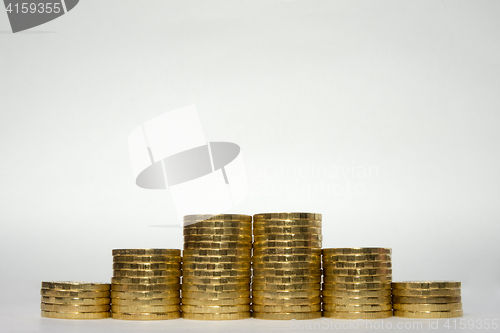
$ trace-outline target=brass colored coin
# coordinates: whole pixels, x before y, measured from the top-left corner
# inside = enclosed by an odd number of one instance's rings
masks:
[[[394,282],[392,286],[393,289],[454,289],[461,288],[461,282],[453,281],[409,281],[405,282]]]
[[[263,234],[254,236],[254,242],[269,241],[322,241],[324,237],[320,234],[300,234],[287,233],[283,234]]]
[[[413,311],[445,311],[462,310],[462,303],[447,303],[441,304],[437,303],[431,304],[407,304],[397,303],[393,305],[394,310]]]
[[[255,269],[320,269],[321,266],[319,261],[315,261],[317,262],[265,262],[263,263],[255,262],[252,264],[252,268]]]
[[[166,263],[113,263],[113,269],[118,270],[180,270],[181,266],[180,262],[170,262]]]
[[[285,212],[281,213],[261,213],[253,215],[253,221],[266,220],[315,220],[322,221],[322,214],[312,213],[290,212]]]
[[[243,221],[252,222],[252,216],[240,214],[194,214],[192,215],[187,215],[182,218],[185,223],[195,222],[206,221]]]
[[[178,257],[182,254],[181,253],[180,249],[115,249],[111,251],[113,256],[123,255],[130,256],[130,255],[137,256],[155,256],[159,255],[164,256],[171,256]]]
[[[125,299],[146,299],[169,298],[180,298],[180,287],[179,290],[167,291],[112,291],[111,294],[112,302],[114,303],[116,298]]]
[[[250,283],[240,284],[231,284],[209,285],[204,285],[196,284],[182,283],[182,292],[189,291],[206,291],[210,292],[229,291],[245,291],[250,290]]]
[[[251,300],[253,304],[264,305],[304,305],[321,304],[321,297],[317,297],[295,298],[273,298],[255,297]]]
[[[77,291],[110,291],[110,283],[103,283],[81,282],[73,282],[69,281],[59,282],[47,282],[43,281],[41,285],[42,289],[68,290]]]
[[[180,277],[182,272],[180,263],[178,269],[160,270],[123,270],[117,269],[113,270],[113,276],[116,277]]]
[[[280,284],[303,283],[321,283],[321,276],[299,276],[271,277],[273,276],[265,277],[255,277],[255,275],[252,279],[253,284]]]
[[[321,256],[322,249],[318,248],[303,247],[299,248],[284,248],[254,248],[253,251],[254,256],[269,255],[314,255]]]
[[[371,311],[349,312],[323,311],[323,317],[335,319],[377,319],[388,318],[393,316],[392,309],[387,311]]]
[[[225,242],[229,241],[232,242],[238,242],[251,243],[252,241],[252,236],[250,235],[187,235],[185,236],[184,237],[184,242],[198,242],[202,241]]]
[[[41,302],[44,303],[56,304],[75,305],[109,305],[111,302],[109,297],[105,298],[104,297],[98,298],[81,298],[63,297],[45,296],[41,296]]]
[[[257,319],[276,320],[304,320],[322,318],[322,314],[321,310],[316,312],[303,312],[281,313],[258,312],[252,312],[252,317]]]
[[[262,256],[264,255],[260,256],[255,256],[252,258],[253,262],[265,263],[268,262],[305,262],[303,261],[310,262],[320,262],[321,258],[320,256],[308,255],[268,255]]]
[[[206,241],[208,242],[184,242],[184,250],[195,249],[251,249],[252,246],[251,242],[212,242]]]
[[[318,283],[305,283],[283,284],[263,284],[255,283],[255,281],[252,285],[252,290],[273,291],[278,291],[307,290],[319,290],[320,288],[320,284]]]
[[[235,270],[237,269],[225,270],[202,270],[204,269],[196,270],[188,269],[183,271],[183,277],[201,277],[205,278],[228,277],[251,277],[251,269],[241,269]]]
[[[184,257],[195,256],[242,256],[247,257],[251,256],[251,249],[186,249],[182,252]]]
[[[381,283],[391,283],[392,279],[392,276],[384,276],[380,275],[376,276],[372,276],[368,275],[369,276],[324,276],[324,284],[335,283],[372,283],[376,282]]]
[[[323,285],[323,290],[374,290],[387,289],[391,289],[391,283],[326,283],[324,284]]]
[[[112,305],[127,306],[147,306],[170,305],[180,305],[181,301],[180,297],[169,297],[167,298],[159,298],[137,299],[128,299],[114,298],[112,301]]]
[[[259,277],[274,276],[278,277],[279,276],[321,276],[321,269],[258,269],[254,268],[253,270],[254,276]]]
[[[323,296],[323,303],[326,304],[348,305],[371,304],[391,304],[392,300],[391,296],[369,297],[333,297]]]
[[[194,313],[182,312],[182,318],[186,319],[197,320],[236,320],[250,318],[252,314],[248,311],[243,312],[227,313]]]
[[[254,235],[281,234],[316,234],[321,235],[321,227],[294,226],[280,226],[278,227],[254,227],[253,232]]]
[[[323,242],[319,241],[261,241],[259,242],[254,242],[253,244],[254,248],[305,248],[309,247],[312,248],[321,248]]]
[[[110,310],[110,304],[100,305],[83,305],[61,304],[53,304],[41,303],[41,310],[45,311],[62,312],[68,312],[72,313],[79,312],[104,312]]]
[[[394,296],[417,297],[443,296],[461,296],[461,289],[393,289],[392,293]]]
[[[182,305],[181,308],[183,313],[232,313],[250,311],[250,305],[237,305],[215,306],[205,305],[201,306],[187,305]]]
[[[242,228],[240,227],[236,228],[226,227],[221,228],[183,228],[183,236],[192,235],[252,235],[252,227]]]
[[[105,297],[110,298],[110,290],[102,291],[84,291],[68,290],[46,289],[42,288],[40,294],[43,296],[65,297],[78,298],[94,298]]]
[[[251,262],[251,257],[226,256],[218,256],[220,257],[212,256],[187,256],[183,258],[183,262],[184,264],[189,263],[221,263],[242,262]]]
[[[391,296],[391,289],[383,289],[381,290],[322,290],[323,297],[372,297]]]
[[[391,262],[391,254],[354,254],[338,255],[334,254],[332,255],[323,255],[323,262],[359,262],[369,261],[371,262],[376,261],[380,261]]]
[[[180,284],[180,277],[112,277],[111,281],[114,284]]]
[[[182,291],[182,299],[186,298],[195,299],[205,300],[218,299],[223,299],[246,298],[250,298],[250,293],[249,289],[244,291],[221,291],[223,292],[215,291],[216,292],[210,291]]]
[[[414,318],[446,318],[463,317],[463,310],[441,311],[407,311],[395,310],[393,315],[397,317]]]
[[[217,228],[252,228],[252,222],[250,221],[198,221],[200,222],[196,222],[189,224],[185,224],[184,227],[186,229],[194,228],[199,229],[204,228],[202,229]]]
[[[461,301],[461,296],[440,296],[418,297],[411,297],[393,296],[393,302],[396,303],[400,303],[411,304],[415,303],[419,304],[422,303],[426,304],[443,303],[460,303]]]
[[[323,255],[327,256],[334,255],[340,255],[361,254],[365,255],[376,254],[386,254],[390,255],[392,251],[390,248],[385,248],[367,247],[365,248],[329,248],[323,249]]]
[[[309,312],[314,312],[321,311],[321,304],[301,305],[264,305],[252,304],[252,310],[256,312],[278,313]]]
[[[130,305],[132,306],[112,305],[110,310],[114,313],[158,313],[169,312],[180,311],[180,304],[175,305],[155,305],[157,306],[150,305],[140,306]]]
[[[166,263],[170,262],[175,263],[181,262],[181,256],[159,256],[161,255],[153,256],[133,256],[122,255],[118,256],[113,256],[113,263]]]
[[[222,270],[243,269],[247,269],[249,270],[251,266],[249,262],[243,262],[239,263],[183,263],[182,267],[184,271],[193,269],[198,270]]]
[[[323,306],[324,311],[345,312],[350,312],[373,311],[385,311],[392,310],[392,303],[382,304],[356,304],[358,305],[350,304],[341,304],[343,305],[324,303]]]
[[[264,220],[254,221],[253,226],[256,227],[273,227],[294,226],[317,227],[322,227],[322,222],[317,220],[304,220],[296,219],[294,220]]]
[[[195,277],[185,276],[187,277],[183,277],[183,283],[196,284],[210,285],[231,284],[250,284],[252,278],[248,277],[225,277],[209,278],[205,278]]]
[[[327,269],[332,268],[332,269],[341,268],[389,268],[393,267],[391,262],[373,261],[365,261],[363,262],[343,262],[323,263],[323,267]]]
[[[176,319],[181,317],[181,313],[178,311],[173,312],[163,313],[111,313],[111,318],[121,320],[163,320]]]
[[[253,297],[257,297],[280,298],[298,298],[317,297],[321,295],[321,291],[319,290],[306,290],[284,291],[261,291],[253,290],[252,293]]]
[[[80,319],[78,320],[87,319],[101,319],[110,318],[111,315],[110,312],[79,312],[75,313],[63,312],[43,311],[42,309],[41,314],[41,316],[44,317],[48,318],[65,319]]]
[[[182,301],[182,305],[203,306],[216,306],[239,305],[250,305],[252,299],[248,298],[238,297],[239,298],[216,299],[195,299],[184,297],[183,296]]]
[[[336,269],[328,268],[324,268],[323,271],[325,275],[338,275],[342,276],[363,275],[392,275],[392,269],[364,269],[366,268],[354,269],[342,268]]]
[[[180,290],[180,284],[112,284],[112,291],[173,291]]]

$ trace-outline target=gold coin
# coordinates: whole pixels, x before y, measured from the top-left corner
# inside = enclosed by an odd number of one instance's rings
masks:
[[[183,263],[220,263],[243,262],[250,262],[252,257],[225,256],[218,256],[220,257],[214,256],[187,256],[183,258]]]
[[[394,310],[413,311],[443,311],[462,310],[462,303],[446,303],[442,304],[436,303],[432,304],[407,304],[397,303],[393,305]]]
[[[180,297],[168,297],[166,298],[158,298],[136,299],[128,299],[114,298],[112,301],[112,305],[129,306],[147,306],[170,305],[180,305],[181,301]]]
[[[180,304],[175,305],[160,305],[152,306],[154,305],[136,306],[132,306],[112,305],[110,310],[114,313],[158,313],[169,312],[180,311]]]
[[[216,306],[202,305],[204,306],[185,305],[181,305],[181,309],[183,313],[232,313],[250,311],[250,305],[234,305]]]
[[[247,257],[251,256],[251,249],[186,249],[182,252],[184,257],[195,256],[242,256]]]
[[[196,284],[212,285],[229,284],[250,284],[252,278],[248,277],[227,277],[205,278],[195,277],[185,276],[187,277],[183,277],[183,283]]]
[[[381,283],[391,283],[392,279],[392,276],[384,276],[380,275],[376,276],[372,276],[368,275],[369,276],[324,276],[323,278],[325,284],[332,283],[372,283],[376,282]]]
[[[442,296],[461,296],[461,289],[393,289],[392,295],[396,296],[417,297]]]
[[[254,235],[281,234],[316,234],[321,235],[321,227],[294,226],[280,226],[278,227],[254,227],[253,232]]]
[[[236,228],[226,227],[221,228],[183,228],[183,236],[192,235],[252,235],[252,228],[250,227],[245,228],[240,227]]]
[[[374,290],[387,289],[391,289],[391,283],[380,283],[374,282],[376,283],[327,283],[323,284],[323,290]]]
[[[394,312],[394,316],[400,317],[411,318],[450,318],[459,317],[463,316],[463,310],[443,311],[407,311],[395,310]]]
[[[322,214],[313,213],[291,212],[285,212],[281,213],[261,213],[253,215],[253,221],[266,220],[315,220],[322,221]]]
[[[72,313],[79,312],[104,312],[110,310],[110,304],[100,305],[84,305],[62,304],[53,304],[41,303],[41,310],[45,311],[60,312],[68,312]]]
[[[118,270],[180,270],[181,266],[180,262],[171,262],[167,263],[113,263],[113,269]]]
[[[301,305],[264,305],[252,304],[252,310],[256,312],[279,313],[286,312],[284,313],[301,312],[312,312],[321,311],[321,304]]]
[[[261,241],[259,242],[254,242],[253,244],[254,248],[278,248],[282,247],[293,248],[302,248],[306,247],[317,248],[321,248],[323,242],[319,241]]]
[[[252,258],[253,262],[265,263],[268,262],[305,262],[303,261],[310,262],[320,262],[321,258],[320,256],[308,255],[268,255],[262,256],[264,255],[260,256],[255,256]]]
[[[251,300],[253,304],[264,305],[304,305],[321,304],[321,297],[315,296],[317,297],[294,298],[273,298],[255,297]]]
[[[263,284],[255,283],[255,281],[252,285],[252,289],[254,290],[271,291],[281,291],[279,290],[285,291],[290,290],[288,291],[295,290],[319,290],[320,288],[320,284],[318,283],[304,283],[282,284]]]
[[[321,276],[321,269],[260,269],[254,268],[253,271],[255,277],[277,276]]]
[[[239,305],[250,305],[252,299],[241,297],[236,298],[220,299],[195,299],[184,297],[183,296],[182,301],[182,305],[203,306],[207,306],[205,305],[214,306]]]
[[[180,264],[178,264],[179,268],[178,269],[160,270],[127,270],[117,269],[113,270],[113,276],[116,277],[180,277],[182,272],[181,269]]]
[[[180,284],[112,284],[112,291],[173,291],[180,290]]]
[[[253,251],[254,256],[267,255],[314,255],[321,256],[321,248],[314,248],[302,247],[300,248],[254,248]]]
[[[352,262],[373,261],[382,261],[391,262],[391,254],[348,254],[346,255],[323,255],[323,262]]]
[[[41,296],[41,302],[44,303],[58,304],[62,304],[71,305],[69,304],[78,305],[109,305],[111,302],[109,297],[105,298],[104,297],[96,298],[83,298],[63,297],[45,296]]]
[[[345,312],[350,312],[373,311],[385,311],[392,310],[392,303],[382,304],[344,304],[340,305],[338,304],[324,303],[323,306],[324,311]]]
[[[114,284],[180,284],[180,277],[112,277],[111,282]]]
[[[323,297],[372,297],[391,296],[391,289],[382,289],[380,290],[322,290]]]
[[[184,237],[184,242],[198,242],[202,241],[225,242],[229,241],[232,242],[238,242],[251,243],[252,241],[252,236],[250,235],[187,235],[185,236]]]
[[[110,318],[110,312],[80,312],[76,313],[62,312],[44,311],[41,311],[41,316],[46,318],[67,319],[101,319]]]
[[[316,312],[301,312],[283,313],[279,313],[257,312],[253,312],[252,317],[257,319],[276,320],[304,320],[322,318],[322,314],[321,310]]]
[[[180,249],[115,249],[111,251],[113,256],[123,255],[130,256],[130,255],[137,256],[157,256],[155,255],[170,256],[178,257],[182,254],[181,253]]]
[[[242,262],[238,263],[183,263],[182,267],[184,271],[193,269],[200,270],[221,270],[242,269],[246,269],[250,270],[251,267],[249,262]]]
[[[391,296],[367,297],[333,297],[323,296],[323,303],[328,304],[348,305],[369,304],[387,304],[392,302]]]
[[[418,304],[423,303],[427,304],[432,303],[432,304],[437,303],[460,303],[461,301],[461,296],[440,296],[418,297],[409,297],[397,296],[393,296],[393,302],[396,303],[402,303],[409,304],[416,303]]]
[[[327,256],[332,255],[339,255],[358,254],[362,254],[366,255],[371,254],[386,254],[390,255],[392,251],[390,248],[385,248],[368,247],[364,248],[329,248],[323,249],[323,255]]]
[[[194,228],[198,229],[202,228],[206,229],[211,228],[248,228],[252,229],[252,222],[248,221],[198,221],[200,222],[196,222],[189,224],[184,224],[184,229]]]
[[[198,270],[189,269],[183,271],[183,277],[205,277],[209,278],[224,277],[250,277],[251,273],[250,269],[241,269],[235,270],[237,269],[225,270],[206,270],[202,269]]]
[[[236,320],[250,318],[252,314],[248,311],[244,312],[226,313],[192,313],[182,312],[182,318],[186,319],[197,320]]]
[[[336,269],[328,268],[324,268],[323,271],[325,275],[338,275],[342,276],[363,275],[392,275],[392,269],[379,269],[361,268],[357,269],[351,268],[342,268]]]
[[[214,299],[223,299],[246,298],[250,298],[250,293],[249,289],[244,291],[182,291],[182,299],[187,298],[194,299],[198,299],[202,300],[203,299],[207,300]]]
[[[115,302],[115,298],[126,299],[146,299],[169,298],[180,298],[180,287],[179,290],[167,291],[112,291],[111,294],[112,302]]]
[[[194,214],[192,215],[187,215],[182,218],[185,223],[193,222],[206,221],[243,221],[252,222],[252,216],[240,214]]]
[[[118,256],[113,256],[113,263],[166,263],[170,262],[175,263],[181,262],[181,256],[159,256],[161,255],[153,256],[133,256],[122,255]]]
[[[55,282],[47,282],[43,281],[41,285],[42,289],[70,290],[75,291],[110,291],[110,283],[103,283],[81,282],[73,282],[69,281]]]
[[[323,317],[335,319],[377,319],[388,318],[393,316],[392,309],[387,311],[371,311],[349,312],[323,311]]]
[[[394,282],[392,286],[393,289],[452,289],[461,288],[461,282],[453,281],[409,281],[405,282]]]
[[[320,269],[321,266],[319,261],[315,262],[265,262],[263,263],[255,262],[252,264],[252,268],[255,269]]]
[[[256,227],[272,227],[293,226],[317,227],[322,227],[322,222],[317,220],[309,220],[292,219],[288,220],[262,220],[254,221],[253,226]]]
[[[321,295],[321,291],[319,290],[304,290],[282,291],[263,291],[253,290],[252,293],[253,297],[257,297],[280,298],[298,298],[317,297]]]
[[[46,289],[42,288],[40,294],[43,296],[65,297],[78,298],[97,298],[101,297],[110,298],[110,290],[102,291],[84,291],[68,290]]]
[[[378,268],[376,269],[385,268],[391,268],[392,266],[391,262],[373,261],[366,261],[364,262],[343,262],[323,263],[323,268],[327,269],[348,268]]]
[[[253,284],[280,284],[303,283],[321,283],[321,276],[288,276],[280,277],[282,276],[275,277],[271,276],[267,277],[255,277],[255,275],[252,279]]]
[[[224,291],[245,291],[250,290],[250,285],[249,283],[241,284],[231,284],[209,285],[205,285],[195,284],[183,283],[182,286],[182,291],[207,291],[211,292]]]
[[[178,311],[173,312],[163,313],[111,313],[111,318],[121,320],[163,320],[176,319],[181,317],[181,313]]]
[[[244,242],[246,243],[240,242],[190,242],[192,243],[185,242],[184,244],[184,248],[185,250],[194,249],[251,249],[252,245],[250,242]]]
[[[282,241],[322,241],[324,237],[320,234],[297,234],[290,233],[286,234],[272,234],[254,235],[254,242],[269,241],[277,241],[275,240]]]

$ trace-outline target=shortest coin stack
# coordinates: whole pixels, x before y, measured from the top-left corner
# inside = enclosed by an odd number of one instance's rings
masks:
[[[408,282],[402,282],[392,283],[392,288],[394,316],[410,318],[451,318],[463,316],[461,297],[461,283],[453,281],[410,281]]]
[[[41,317],[64,319],[102,319],[110,317],[110,284],[106,283],[76,282],[42,282],[41,295]]]

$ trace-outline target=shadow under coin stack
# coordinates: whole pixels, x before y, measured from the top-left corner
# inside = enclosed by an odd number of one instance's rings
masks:
[[[336,319],[376,319],[392,317],[391,290],[392,273],[391,262],[391,248],[331,248],[323,250],[323,316]]]
[[[417,281],[413,282],[401,282],[393,283],[392,287],[394,315],[398,317],[415,318],[451,318],[463,316],[461,297],[461,283],[450,281]]]
[[[252,216],[240,215],[220,214],[222,215],[190,215],[184,217],[184,238],[182,296],[182,317],[186,319],[205,320],[230,320],[250,318],[250,293],[251,271],[250,265],[252,241]]]
[[[70,282],[42,282],[41,297],[41,317],[64,319],[102,319],[110,317],[110,284],[104,283]]]
[[[321,248],[322,244],[321,225],[322,214],[304,213],[270,213],[254,215],[254,238],[252,298],[252,316],[259,319],[280,320],[321,318],[320,282],[321,278]]]
[[[111,315],[112,319],[131,320],[163,320],[180,318],[180,296],[181,254],[179,249],[114,249],[113,254],[113,275],[111,289]]]

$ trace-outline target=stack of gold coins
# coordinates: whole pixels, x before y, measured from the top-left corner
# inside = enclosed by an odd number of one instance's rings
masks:
[[[181,265],[181,251],[177,249],[114,249],[113,254],[113,275],[111,289],[111,317],[115,319],[130,320],[163,320],[180,318],[180,287]]]
[[[412,281],[408,282],[398,282],[392,284],[392,288],[394,315],[398,317],[415,318],[450,318],[463,316],[461,297],[461,283],[453,281]]]
[[[323,277],[324,281],[323,288],[323,316],[338,319],[375,319],[392,317],[391,290],[392,273],[391,262],[391,248],[331,248],[323,250]]]
[[[249,318],[250,314],[251,251],[252,241],[252,216],[240,215],[220,214],[222,215],[190,215],[184,217],[184,241],[183,264],[182,297],[182,317],[187,319],[204,320],[229,320]]]
[[[321,224],[322,214],[306,213],[269,213],[254,215],[254,251],[252,259],[253,276],[252,291],[252,317],[260,319],[280,320],[301,319],[312,319],[321,317],[321,300],[320,296],[321,278],[321,249],[322,245]]]
[[[106,283],[74,282],[42,282],[41,297],[41,317],[64,319],[102,319],[110,317],[110,284]]]

